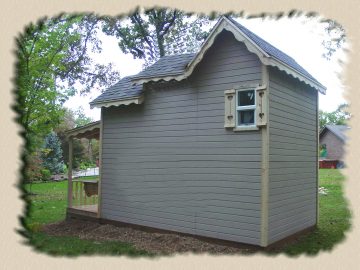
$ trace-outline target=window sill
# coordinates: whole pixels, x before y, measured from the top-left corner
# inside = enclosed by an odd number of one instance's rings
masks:
[[[259,127],[255,126],[251,126],[249,127],[237,127],[232,130],[235,132],[250,131],[254,131],[259,130]]]

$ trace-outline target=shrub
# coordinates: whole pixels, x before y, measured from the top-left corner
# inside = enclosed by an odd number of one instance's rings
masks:
[[[25,169],[25,181],[29,183],[32,182],[36,181],[40,181],[42,176],[41,173],[42,168],[43,170],[42,162],[41,160],[38,152],[35,152],[26,156],[27,164],[26,168]]]
[[[49,181],[51,178],[51,172],[47,169],[42,169],[41,172],[41,180],[44,181]]]

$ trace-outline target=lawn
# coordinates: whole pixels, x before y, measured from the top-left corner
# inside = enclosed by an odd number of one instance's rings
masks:
[[[32,184],[31,191],[29,184],[24,188],[33,194],[29,196],[31,203],[31,208],[29,214],[25,219],[25,223],[28,229],[26,233],[30,244],[40,251],[56,255],[68,255],[72,256],[86,254],[90,254],[127,255],[132,256],[149,255],[147,252],[135,249],[131,244],[112,241],[95,241],[85,240],[74,237],[61,237],[49,236],[39,231],[42,225],[59,221],[64,220],[66,212],[66,205],[67,181],[55,182]],[[343,191],[342,187],[345,181],[339,170],[329,169],[322,169],[319,171],[320,181],[319,185],[327,190],[327,195],[320,195],[320,207],[319,224],[315,230],[305,235],[298,237],[296,242],[290,242],[284,245],[280,248],[264,251],[269,254],[277,254],[283,252],[291,256],[294,256],[302,254],[315,255],[320,251],[329,251],[337,244],[345,239],[345,233],[350,227],[350,212],[346,201],[343,195]],[[85,179],[91,179],[89,176]]]
[[[328,190],[326,195],[319,195],[319,222],[317,228],[311,233],[302,237],[300,237],[296,244],[285,246],[283,251],[289,255],[299,255],[303,253],[310,255],[315,255],[320,251],[329,251],[338,243],[345,239],[345,232],[349,230],[351,217],[347,202],[343,193],[343,187],[345,180],[344,176],[340,172],[340,170],[332,169],[319,169],[319,186]]]
[[[143,255],[147,255],[145,251],[137,250],[131,245],[127,243],[122,243],[114,241],[93,241],[80,239],[73,237],[61,237],[49,236],[39,231],[42,225],[59,221],[64,220],[66,215],[67,199],[67,181],[57,182],[37,183],[30,185],[26,185],[25,188],[31,195],[29,196],[31,203],[29,215],[25,219],[25,223],[28,229],[25,233],[28,239],[28,243],[33,246],[36,250],[48,253],[52,255],[61,255],[74,256],[84,254],[88,255],[93,254],[122,255],[134,256]],[[81,179],[91,180],[97,178],[91,177],[82,177]]]

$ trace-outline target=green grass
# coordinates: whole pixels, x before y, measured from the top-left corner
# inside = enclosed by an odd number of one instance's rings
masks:
[[[35,247],[35,249],[53,255],[64,255],[68,256],[89,255],[95,254],[112,255],[142,256],[150,256],[147,252],[135,249],[132,245],[126,243],[122,243],[114,241],[95,241],[79,239],[75,237],[63,236],[59,237],[49,236],[45,234],[41,233],[34,233],[30,238],[29,244]]]
[[[74,237],[64,237],[50,236],[40,232],[41,225],[52,223],[64,220],[66,215],[67,199],[67,181],[57,182],[37,183],[30,185],[25,185],[25,189],[31,194],[29,197],[31,202],[29,215],[24,219],[28,230],[25,234],[28,239],[28,243],[37,250],[43,252],[53,255],[60,255],[71,256],[96,254],[117,255],[137,256],[142,255],[151,255],[144,251],[138,250],[128,243],[123,243],[115,241],[97,241],[85,240]],[[81,179],[91,180],[97,178],[91,177],[82,177]]]
[[[27,234],[30,244],[40,251],[55,255],[65,255],[72,256],[88,254],[129,255],[127,256],[146,255],[150,255],[143,251],[137,250],[129,244],[112,241],[105,241],[101,242],[97,241],[84,240],[74,237],[56,237],[46,235],[38,231],[42,225],[55,222],[60,221],[65,219],[67,200],[66,202],[67,186],[67,181],[55,182],[33,184],[31,187],[31,210],[29,214],[25,219],[25,224],[29,229]],[[282,247],[281,250],[273,250],[266,253],[271,254],[277,254],[283,252],[291,256],[295,256],[303,254],[315,255],[321,251],[329,251],[337,244],[345,239],[345,232],[349,230],[350,226],[350,212],[346,201],[343,195],[343,191],[342,187],[345,181],[339,170],[329,169],[321,169],[319,172],[320,180],[319,185],[328,189],[328,195],[319,195],[320,208],[319,219],[319,223],[316,229],[312,232],[299,237],[297,242],[288,244]],[[25,189],[30,191],[30,186],[26,184]],[[84,179],[94,179],[89,176]]]

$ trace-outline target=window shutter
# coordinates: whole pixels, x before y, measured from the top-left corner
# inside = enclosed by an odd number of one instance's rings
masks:
[[[261,86],[260,86],[255,89],[256,91],[256,125],[259,126],[266,126],[267,122],[268,114],[268,92],[265,85]]]
[[[236,126],[235,123],[235,118],[236,108],[235,110],[236,104],[236,94],[235,89],[230,89],[232,90],[227,90],[224,92],[225,96],[225,120],[224,127],[227,128],[233,128]]]

